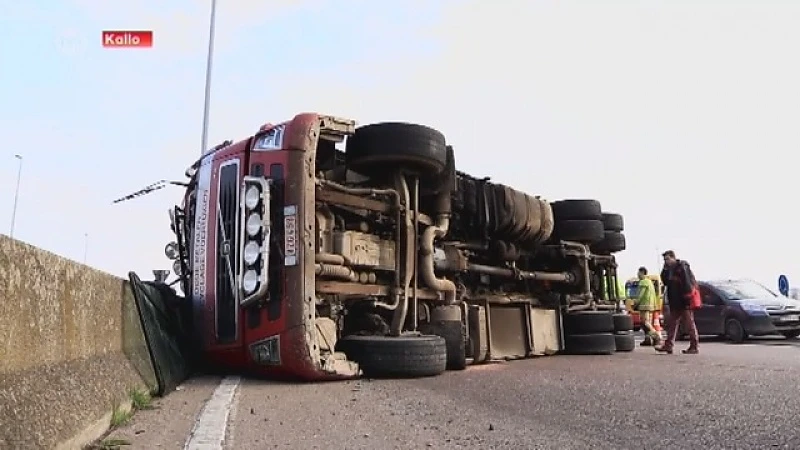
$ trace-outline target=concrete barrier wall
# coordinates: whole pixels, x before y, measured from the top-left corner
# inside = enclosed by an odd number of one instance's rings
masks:
[[[94,438],[116,403],[124,403],[132,387],[147,388],[154,386],[155,379],[132,294],[125,280],[0,235],[0,448],[76,448]]]

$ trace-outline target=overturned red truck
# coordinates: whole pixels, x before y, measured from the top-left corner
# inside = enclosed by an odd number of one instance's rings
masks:
[[[204,361],[214,366],[266,376],[285,376],[309,380],[338,379],[360,376],[430,376],[495,359],[514,359],[558,353],[601,354],[633,350],[630,317],[619,313],[616,292],[616,273],[615,253],[626,248],[621,215],[603,212],[597,200],[565,200],[554,202],[455,170],[455,153],[441,132],[425,126],[406,123],[379,123],[359,127],[351,120],[305,112],[284,123],[263,125],[254,135],[235,143],[227,141],[210,150],[187,170],[188,181],[182,205],[171,210],[172,228],[177,238],[170,253],[186,301],[192,304],[192,341]]]

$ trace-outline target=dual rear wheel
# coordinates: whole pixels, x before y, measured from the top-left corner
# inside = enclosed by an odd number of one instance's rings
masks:
[[[604,311],[584,311],[564,315],[565,353],[580,355],[609,355],[615,352],[629,352],[635,349],[635,338],[633,332],[633,323],[631,317],[625,314],[614,314]]]

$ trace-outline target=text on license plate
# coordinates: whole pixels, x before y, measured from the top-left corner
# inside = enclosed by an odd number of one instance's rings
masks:
[[[296,207],[293,205],[284,207],[284,266],[294,266],[297,262],[297,224]]]

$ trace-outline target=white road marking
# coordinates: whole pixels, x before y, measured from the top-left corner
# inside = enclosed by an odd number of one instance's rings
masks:
[[[232,376],[223,379],[201,411],[189,436],[184,446],[184,450],[222,450],[225,439],[228,419],[236,390],[240,382],[240,377]]]

